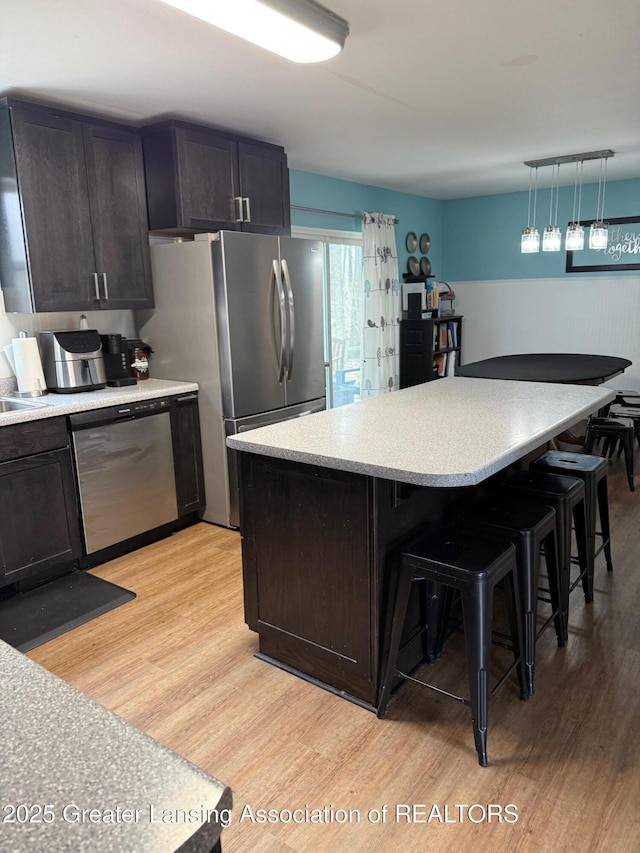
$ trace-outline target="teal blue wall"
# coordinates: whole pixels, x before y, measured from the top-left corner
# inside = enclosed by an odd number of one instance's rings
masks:
[[[291,204],[354,214],[354,219],[292,210],[292,224],[336,230],[361,231],[360,217],[363,211],[393,214],[400,220],[396,228],[400,276],[407,270],[406,234],[413,230],[418,236],[427,231],[431,238],[430,258],[433,272],[438,280],[457,281],[552,278],[576,275],[565,272],[566,252],[523,255],[520,251],[520,235],[527,222],[528,192],[522,192],[445,201],[441,201],[301,171],[290,170]],[[640,178],[623,181],[609,181],[606,186],[605,217],[640,216]],[[558,223],[564,232],[566,225],[572,218],[573,186],[560,187],[558,207]],[[581,219],[595,218],[598,184],[587,184],[583,186]],[[538,190],[536,224],[541,232],[549,217],[549,188]],[[587,274],[594,276],[638,276],[637,270]]]
[[[557,278],[574,274],[565,272],[566,252],[523,255],[520,251],[521,229],[527,225],[528,192],[514,193],[454,200],[444,202],[443,219],[444,240],[441,277],[448,281],[462,281],[541,278]],[[640,216],[640,179],[606,182],[605,217]],[[560,188],[557,220],[563,231],[572,217],[573,199],[573,186]],[[583,187],[581,216],[583,220],[595,218],[598,184],[590,184]],[[541,233],[544,226],[549,224],[549,188],[538,191],[536,224]],[[587,274],[597,276],[638,275],[638,270]]]
[[[442,222],[443,202],[368,185],[336,179],[302,171],[291,170],[290,175],[291,204],[354,214],[354,218],[331,216],[291,210],[292,225],[347,231],[361,231],[360,217],[364,211],[394,214],[399,220],[396,230],[400,278],[407,269],[406,264],[409,253],[405,250],[405,237],[408,232],[413,231],[419,236],[426,231],[431,236],[431,248],[428,254],[431,261],[433,275],[442,279],[443,226]],[[416,257],[421,257],[418,250]]]

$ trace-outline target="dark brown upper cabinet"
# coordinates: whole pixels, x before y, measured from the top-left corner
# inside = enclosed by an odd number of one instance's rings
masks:
[[[233,230],[279,235],[290,234],[289,177],[286,154],[283,148],[271,144],[243,138],[205,127],[171,119],[142,129],[150,231],[175,235],[187,235],[204,231]]]
[[[7,312],[33,312],[136,308],[153,307],[149,252],[142,144],[137,129],[66,111],[8,98],[0,101],[0,273]]]

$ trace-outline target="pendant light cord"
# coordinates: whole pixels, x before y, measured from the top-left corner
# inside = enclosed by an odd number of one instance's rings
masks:
[[[604,160],[600,157],[600,171],[599,176],[598,191],[596,209],[596,222],[600,222],[600,211],[601,189],[602,185],[603,165]]]
[[[601,208],[600,221],[603,222],[604,218],[605,190],[606,192],[606,180],[607,162],[608,158],[603,158],[604,160],[603,174],[602,193],[602,204]]]
[[[580,162],[579,194],[578,195],[578,207],[577,222],[579,222],[581,217],[581,201],[583,178],[583,168],[584,162],[582,159]]]

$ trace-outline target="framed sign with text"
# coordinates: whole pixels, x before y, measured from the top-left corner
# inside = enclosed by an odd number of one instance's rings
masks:
[[[576,273],[625,270],[640,270],[640,217],[631,217],[613,218],[606,220],[608,224],[608,244],[606,249],[594,250],[588,248],[588,228],[592,221],[581,221],[580,224],[585,227],[585,249],[578,251],[566,251],[566,273]]]

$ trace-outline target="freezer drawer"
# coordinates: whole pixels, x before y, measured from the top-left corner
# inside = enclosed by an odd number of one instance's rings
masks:
[[[225,421],[225,432],[226,436],[232,435],[265,426],[309,415],[326,409],[326,398],[322,397],[296,406],[292,406],[242,419]],[[239,527],[239,490],[236,451],[227,448],[227,460],[229,499],[230,523],[232,527]]]

